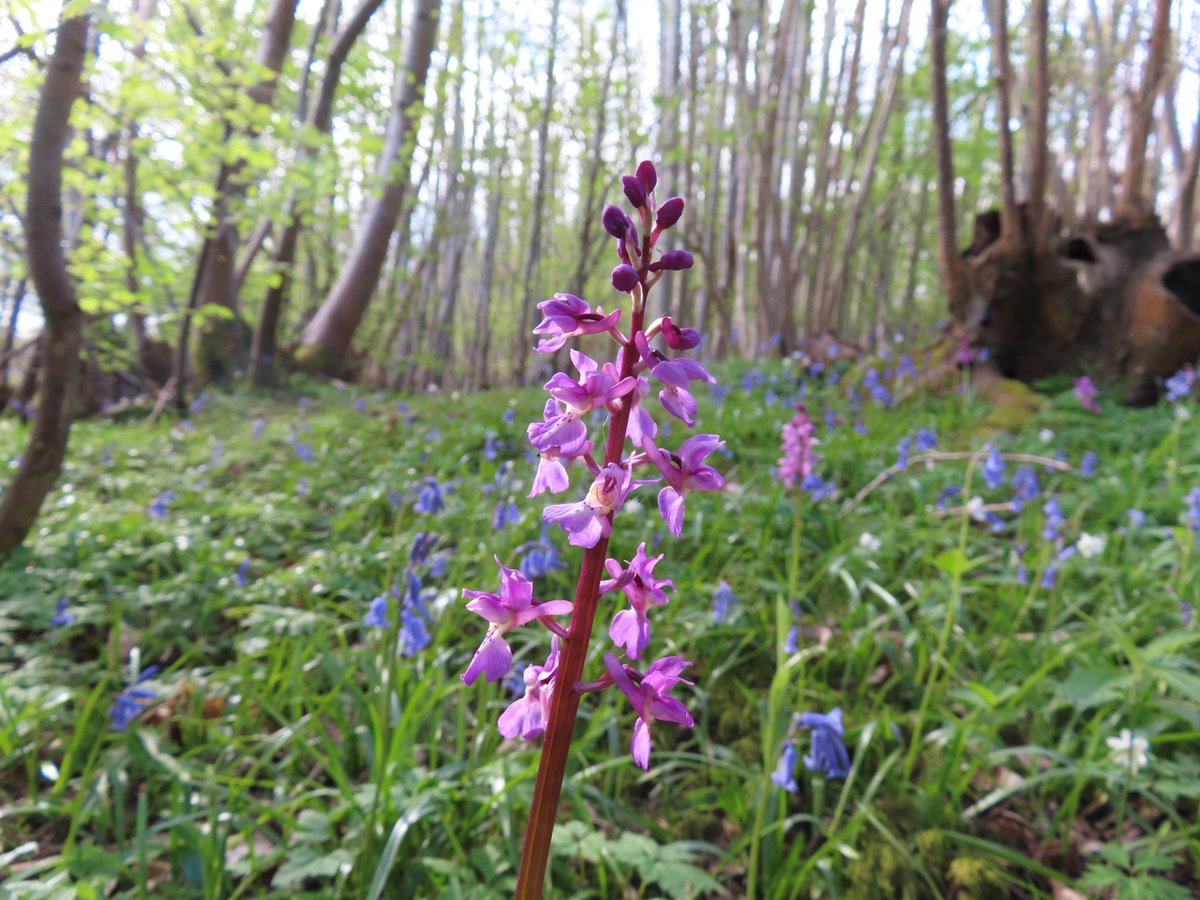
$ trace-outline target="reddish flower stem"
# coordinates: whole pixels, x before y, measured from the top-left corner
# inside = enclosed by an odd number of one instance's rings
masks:
[[[554,676],[555,687],[526,831],[515,896],[516,900],[541,900],[552,835],[581,695],[575,686],[580,683],[599,601],[599,584],[604,571],[609,538],[605,537],[584,553],[567,637],[563,642],[558,669]],[[611,418],[604,463],[620,462],[633,402],[627,397]],[[630,344],[621,349],[621,378],[632,375],[637,353]],[[642,308],[633,310],[630,338],[643,327],[644,301]],[[644,286],[650,253],[649,236],[644,239],[641,278]]]

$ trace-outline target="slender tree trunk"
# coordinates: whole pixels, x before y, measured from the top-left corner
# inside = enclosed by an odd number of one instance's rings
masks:
[[[0,356],[4,360],[0,365],[0,385],[6,385],[9,378],[10,366],[20,314],[27,288],[27,278],[21,277],[14,282],[9,293],[9,309],[3,347]]]
[[[379,281],[391,236],[404,203],[410,178],[411,136],[417,125],[418,105],[424,96],[426,80],[436,37],[440,0],[415,0],[404,66],[397,73],[388,128],[376,175],[386,185],[381,193],[368,200],[351,249],[328,296],[303,332],[296,362],[301,369],[332,374],[338,372]]]
[[[1171,0],[1155,0],[1155,10],[1147,57],[1143,70],[1141,85],[1132,109],[1132,118],[1129,124],[1126,162],[1118,211],[1130,216],[1150,211],[1153,205],[1152,199],[1146,197],[1146,154],[1149,137],[1152,130],[1155,101],[1159,95],[1166,68],[1166,61],[1170,40],[1170,18]]]
[[[1029,208],[1030,246],[1042,247],[1046,239],[1046,195],[1048,176],[1049,151],[1048,130],[1050,93],[1049,72],[1049,17],[1048,0],[1034,0],[1032,7],[1035,47],[1032,84],[1034,102],[1032,132],[1029,143],[1030,172],[1028,201]]]
[[[203,239],[187,307],[181,316],[172,374],[175,392],[175,404],[181,413],[186,411],[186,381],[192,313],[210,304],[224,307],[236,316],[237,308],[234,286],[238,237],[236,221],[231,217],[231,207],[245,196],[247,185],[241,175],[242,161],[222,162],[218,172],[212,233]],[[247,90],[247,95],[253,103],[269,106],[274,98],[278,76],[290,45],[297,0],[272,0],[259,48],[257,63],[270,74]],[[228,380],[241,354],[237,349],[240,329],[235,321],[211,321],[205,324],[207,347],[200,348],[197,357],[204,370],[196,373],[202,381]],[[226,138],[233,135],[234,127],[226,125]]]
[[[1007,0],[990,0],[992,43],[992,72],[996,88],[997,123],[1000,149],[1002,210],[1002,235],[1011,247],[1026,247],[1026,242],[1016,199],[1013,144],[1010,125],[1012,78],[1008,47]]]
[[[302,215],[299,195],[293,191],[284,218],[286,226],[276,245],[271,264],[279,282],[268,288],[252,343],[250,369],[251,384],[257,389],[274,385],[278,376],[277,353],[278,327],[289,296],[296,251],[302,227]],[[333,104],[344,64],[350,51],[383,0],[364,0],[346,24],[335,36],[325,61],[324,70],[315,103],[308,107],[305,121],[323,138],[331,132]],[[307,148],[305,157],[311,157],[315,149]]]
[[[1177,204],[1178,213],[1176,241],[1181,248],[1191,249],[1195,231],[1197,186],[1200,179],[1200,113],[1199,113],[1194,127],[1185,176],[1179,192]]]
[[[523,278],[523,298],[517,319],[518,325],[513,356],[512,377],[518,382],[523,381],[527,362],[526,346],[532,322],[532,315],[536,291],[536,274],[542,251],[542,222],[545,205],[549,128],[556,88],[555,67],[559,29],[560,0],[552,0],[549,49],[546,65],[546,88],[539,126],[536,171],[531,225]]]
[[[44,358],[41,395],[38,414],[19,465],[0,502],[0,552],[6,552],[23,543],[60,472],[68,445],[73,400],[79,376],[83,318],[63,252],[63,211],[62,180],[64,147],[68,134],[71,109],[80,92],[90,16],[86,15],[60,21],[53,54],[48,64],[31,136],[25,225],[29,271],[36,288],[46,324],[42,340]]]
[[[932,86],[933,136],[937,170],[937,213],[938,225],[937,244],[938,264],[943,288],[946,292],[951,312],[960,316],[966,305],[967,289],[957,246],[957,224],[955,204],[955,178],[950,138],[946,62],[947,22],[951,0],[932,0],[932,11],[930,37]]]

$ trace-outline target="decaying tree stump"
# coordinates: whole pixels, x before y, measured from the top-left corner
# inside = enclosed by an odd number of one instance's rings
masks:
[[[1056,236],[1057,226],[1049,228],[1050,238],[1032,250],[1002,236],[999,213],[993,209],[976,217],[974,242],[962,252],[969,296],[962,318],[978,344],[987,348],[1003,376],[1028,381],[1054,374],[1090,370],[1103,377],[1129,376],[1126,403],[1143,404],[1156,401],[1159,381],[1200,356],[1200,254],[1171,253],[1165,229],[1153,214],[1126,215],[1113,222],[1090,222]]]

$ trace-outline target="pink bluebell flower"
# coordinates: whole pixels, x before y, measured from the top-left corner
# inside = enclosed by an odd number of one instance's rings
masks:
[[[661,449],[649,438],[643,439],[642,448],[648,459],[661,473],[667,485],[659,491],[658,503],[661,516],[671,532],[678,538],[681,533],[685,509],[685,500],[688,492],[713,491],[724,487],[723,477],[716,469],[702,463],[705,458],[725,444],[717,434],[697,434],[684,441],[676,455]]]
[[[639,679],[636,685],[624,666],[611,654],[604,654],[605,665],[614,682],[628,698],[638,715],[635,723],[630,745],[631,756],[638,766],[648,772],[651,743],[651,725],[654,720],[668,721],[689,727],[695,724],[683,703],[667,695],[678,683],[693,684],[678,675],[692,663],[679,657],[669,656],[656,661],[642,674],[634,673]]]
[[[632,560],[624,567],[615,559],[609,558],[605,563],[612,580],[601,581],[600,590],[604,593],[611,590],[627,575],[627,579],[622,588],[632,607],[618,612],[612,621],[609,631],[610,638],[617,646],[624,647],[629,658],[638,660],[650,640],[650,629],[647,613],[648,607],[665,605],[668,601],[664,588],[674,591],[675,587],[671,580],[654,578],[653,569],[665,557],[648,558],[645,553],[645,542],[641,542]]]
[[[485,618],[490,624],[487,634],[461,678],[469,686],[484,672],[489,683],[507,676],[512,664],[512,651],[503,636],[517,627],[540,618],[569,614],[573,606],[570,601],[556,600],[539,603],[533,597],[531,582],[520,572],[506,567],[496,560],[500,570],[501,586],[499,594],[473,591],[464,589],[461,594],[472,601],[467,604],[467,609]]]

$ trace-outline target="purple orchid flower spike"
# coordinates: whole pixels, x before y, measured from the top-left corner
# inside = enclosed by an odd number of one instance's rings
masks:
[[[650,640],[650,629],[647,613],[648,607],[665,605],[669,601],[663,588],[676,589],[671,580],[654,578],[653,569],[665,557],[661,554],[654,558],[648,558],[645,553],[645,542],[641,542],[633,559],[625,569],[616,559],[609,558],[606,562],[606,568],[613,579],[600,582],[600,589],[602,594],[612,590],[624,576],[629,576],[622,588],[632,607],[618,612],[613,619],[609,631],[610,638],[617,646],[625,648],[630,659],[638,660]]]
[[[559,349],[571,338],[583,335],[606,332],[616,327],[621,315],[620,309],[607,314],[598,309],[594,312],[587,302],[572,294],[559,292],[555,294],[553,299],[538,303],[538,309],[543,313],[544,319],[532,332],[550,336],[538,342],[537,348],[538,352],[551,353]]]
[[[602,468],[596,477],[584,500],[569,504],[551,504],[544,508],[545,521],[559,524],[568,535],[571,545],[591,549],[602,539],[611,536],[610,514],[620,508],[633,484],[628,470],[619,464],[611,463]]]
[[[1089,375],[1083,375],[1074,380],[1074,393],[1077,400],[1083,408],[1096,414],[1103,413],[1096,401],[1099,392]]]
[[[506,676],[512,668],[512,652],[504,637],[510,630],[540,618],[569,614],[574,606],[569,600],[556,600],[539,603],[533,598],[531,582],[518,570],[507,568],[497,558],[496,563],[500,568],[501,588],[499,594],[464,589],[461,594],[472,601],[467,604],[467,609],[485,618],[490,624],[487,634],[461,677],[465,684],[472,685],[481,673],[486,673],[487,682],[494,682]]]
[[[667,411],[690,427],[695,425],[696,401],[688,388],[693,380],[715,384],[716,380],[700,362],[686,358],[669,359],[659,351],[651,348],[644,333],[638,332],[634,338],[634,343],[645,364],[664,388],[659,394],[659,400]]]
[[[551,651],[544,665],[528,665],[521,674],[525,687],[525,694],[507,707],[498,720],[498,729],[503,736],[511,739],[519,737],[525,740],[532,740],[543,733],[548,716],[554,688],[554,677],[558,669],[559,657],[558,640],[556,636],[552,640]]]
[[[784,425],[781,449],[782,455],[777,462],[778,475],[787,488],[791,489],[813,474],[815,463],[819,459],[813,448],[821,442],[813,436],[815,427],[808,415],[806,407],[802,404],[796,404],[797,413],[792,420]]]
[[[659,491],[658,502],[660,513],[672,534],[679,538],[682,529],[685,499],[689,492],[711,491],[723,489],[724,485],[723,477],[716,469],[702,463],[707,456],[724,446],[724,441],[714,434],[698,434],[686,439],[680,447],[678,455],[669,453],[657,447],[653,440],[648,438],[643,441],[642,448],[647,457],[662,474],[668,485]]]
[[[631,739],[630,750],[634,762],[645,771],[649,771],[649,758],[651,746],[651,723],[656,720],[667,721],[690,727],[695,724],[683,703],[666,695],[678,683],[693,684],[678,675],[692,663],[672,655],[658,660],[649,667],[636,686],[622,664],[611,654],[604,654],[605,665],[614,682],[626,696],[638,714]]]

